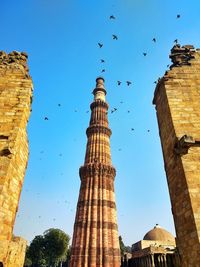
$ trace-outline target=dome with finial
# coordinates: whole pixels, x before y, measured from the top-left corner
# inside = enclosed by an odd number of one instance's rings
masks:
[[[170,233],[161,227],[160,225],[156,224],[156,225],[153,229],[146,233],[143,239],[144,240],[149,240],[166,241],[175,242],[175,237]]]

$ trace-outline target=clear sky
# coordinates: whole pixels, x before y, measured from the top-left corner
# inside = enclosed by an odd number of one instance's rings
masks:
[[[200,48],[200,0],[100,0],[28,0],[0,0],[0,7],[1,11],[0,22],[1,50],[8,52],[13,50],[26,51],[29,56],[29,66],[34,85],[34,94],[32,112],[28,126],[28,130],[30,149],[30,156],[14,232],[30,241],[36,235],[41,234],[47,229],[53,227],[62,229],[72,236],[74,219],[80,184],[79,173],[79,167],[83,164],[87,138],[85,132],[89,122],[90,112],[86,113],[92,100],[91,92],[95,86],[95,78],[101,74],[101,70],[105,69],[104,77],[106,81],[107,99],[111,109],[115,107],[118,109],[114,114],[109,113],[110,126],[113,132],[111,139],[111,147],[113,164],[117,170],[115,183],[119,230],[127,246],[143,238],[144,234],[157,223],[174,233],[174,227],[158,131],[155,109],[152,103],[153,94],[155,86],[154,82],[159,77],[163,75],[170,61],[168,57],[174,40],[178,39],[181,44],[192,44]],[[131,80],[133,84],[128,87],[124,81]],[[112,34],[117,34],[118,40],[112,40]],[[98,42],[103,43],[102,49],[98,48]],[[123,81],[121,85],[117,87],[117,80]],[[116,19],[110,20],[109,15],[114,15]],[[99,59],[104,59],[106,63],[101,63]],[[182,16],[177,20],[177,13]],[[143,56],[143,52],[147,52],[147,56]],[[156,37],[156,43],[151,40]],[[49,119],[45,122],[46,115]]]

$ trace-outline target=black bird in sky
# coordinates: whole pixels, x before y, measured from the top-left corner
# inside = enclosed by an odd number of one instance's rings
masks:
[[[121,85],[121,81],[117,81],[118,86]]]
[[[99,48],[102,48],[103,46],[103,44],[99,43],[98,42]]]
[[[113,40],[118,40],[118,39],[117,35],[113,34],[113,36],[112,34]]]
[[[180,17],[180,14],[177,14],[177,19],[181,18]]]
[[[156,42],[156,38],[153,38],[152,41],[155,42]]]
[[[45,117],[44,120],[49,120],[48,117]]]
[[[101,59],[101,63],[105,63],[105,60],[103,59]]]
[[[132,83],[133,82],[127,81],[126,80],[127,86],[130,86]]]
[[[178,44],[178,39],[176,39],[175,38],[174,43]]]
[[[113,108],[111,111],[111,113],[113,113],[117,111],[117,108]]]
[[[130,110],[126,111],[129,113],[130,113]]]
[[[105,69],[102,69],[101,73],[102,71],[102,73],[105,72]]]
[[[112,15],[111,14],[110,19],[116,19],[114,15]]]
[[[131,131],[134,131],[134,128],[131,128]]]
[[[157,84],[157,81],[154,81],[154,84]]]
[[[145,56],[148,54],[145,52],[142,54]]]
[[[149,128],[147,131],[148,132],[150,132]]]
[[[60,107],[61,105],[59,102],[58,106]]]

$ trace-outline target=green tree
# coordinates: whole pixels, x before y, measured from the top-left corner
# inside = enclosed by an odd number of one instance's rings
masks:
[[[66,233],[59,229],[54,229],[52,228],[44,232],[45,253],[45,255],[48,266],[52,267],[56,266],[61,262],[66,260],[67,251],[69,246],[70,237]]]
[[[124,244],[121,236],[119,236],[119,242],[121,254],[121,256],[124,256],[125,250],[125,245]]]
[[[45,267],[46,265],[45,252],[45,248],[44,237],[40,235],[38,236],[36,236],[32,241],[27,251],[26,255],[27,259],[29,262],[30,264],[30,260],[32,262],[32,266],[35,267]],[[28,265],[26,266],[31,266],[29,265]]]
[[[25,259],[24,264],[25,267],[29,267],[32,266],[32,261],[29,254],[29,246],[27,246],[26,249]]]

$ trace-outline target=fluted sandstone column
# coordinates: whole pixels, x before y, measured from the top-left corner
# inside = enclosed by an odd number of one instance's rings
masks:
[[[91,115],[90,124],[86,131],[88,139],[84,165],[80,169],[80,173],[81,185],[74,227],[70,267],[120,267],[120,255],[117,222],[114,186],[114,180],[116,172],[114,167],[112,166],[110,150],[110,139],[111,131],[108,126],[108,121],[107,117],[108,105],[105,99],[106,91],[104,87],[104,78],[97,78],[96,83],[97,81],[96,87],[93,92],[94,96],[94,101],[91,105]]]

